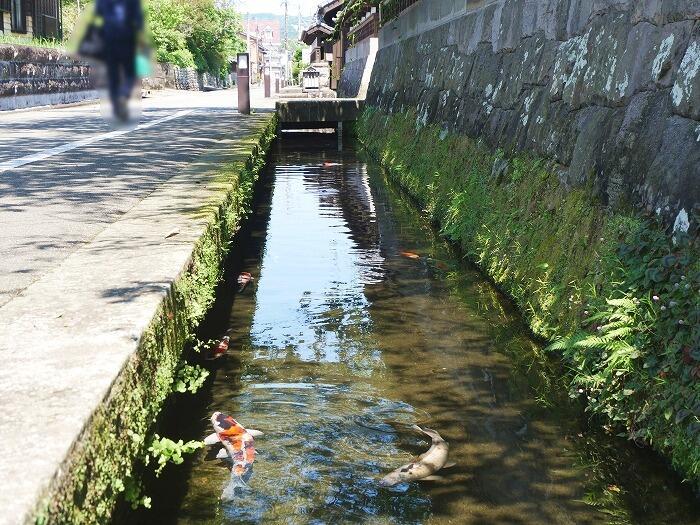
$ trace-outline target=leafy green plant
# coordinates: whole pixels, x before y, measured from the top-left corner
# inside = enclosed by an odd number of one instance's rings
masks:
[[[159,476],[162,471],[169,462],[178,465],[184,463],[184,454],[190,454],[205,446],[203,442],[192,440],[185,443],[183,440],[174,441],[170,439],[162,437],[156,434],[153,439],[148,449],[148,455],[146,459],[147,466],[152,459],[156,464],[155,476]]]
[[[617,299],[610,299],[606,301],[607,308],[586,319],[585,323],[593,328],[593,333],[579,332],[574,335],[560,339],[549,346],[547,350],[560,352],[571,365],[573,376],[571,382],[571,397],[587,396],[588,410],[605,414],[613,421],[628,423],[632,412],[629,408],[623,416],[618,409],[619,405],[627,403],[626,398],[635,395],[643,386],[645,374],[641,365],[641,359],[649,347],[654,314],[651,302],[647,299],[642,300],[630,297],[624,297]]]
[[[130,477],[126,481],[122,486],[122,489],[124,493],[124,499],[131,505],[132,509],[136,509],[140,507],[151,508],[152,499],[144,494],[142,482]]]
[[[183,364],[177,371],[173,388],[176,391],[182,393],[189,392],[194,394],[200,389],[210,374],[207,370],[197,365]]]
[[[348,28],[356,23],[359,17],[364,11],[367,8],[380,6],[381,0],[349,0],[346,4],[342,11],[339,14],[334,27],[334,33],[328,38],[333,41],[334,41],[339,39],[343,29]]]

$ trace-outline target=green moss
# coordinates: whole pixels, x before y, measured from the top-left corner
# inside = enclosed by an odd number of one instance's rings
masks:
[[[183,349],[191,340],[196,327],[213,302],[215,289],[222,276],[222,264],[230,248],[231,239],[250,210],[254,184],[276,130],[276,119],[272,118],[257,136],[251,137],[252,154],[223,168],[218,178],[219,182],[225,184],[226,194],[224,201],[210,205],[206,230],[194,249],[188,268],[176,281],[140,341],[137,352],[131,357],[112,387],[108,396],[94,414],[63,466],[63,475],[57,478],[35,510],[35,523],[105,523],[109,521],[114,505],[125,489],[134,486],[134,465],[145,457],[151,433],[163,405],[172,392]]]
[[[549,341],[565,337],[568,344],[557,346],[572,372],[568,379],[573,397],[583,396],[591,413],[598,415],[607,427],[651,446],[670,459],[681,474],[697,483],[700,479],[700,336],[700,278],[697,242],[672,238],[650,218],[623,211],[612,212],[597,202],[589,188],[564,189],[558,180],[558,166],[520,152],[507,159],[502,151],[493,151],[469,137],[444,132],[437,126],[421,127],[414,113],[386,115],[368,108],[357,125],[358,136],[366,148],[415,199],[447,238],[460,245],[466,255],[478,264],[500,288],[513,298],[535,334]],[[616,331],[614,323],[609,329],[619,339],[617,349],[634,344],[638,349],[610,367],[611,349],[595,337],[596,324],[585,320],[590,317],[617,322],[621,313],[611,310],[617,300],[631,299],[633,304],[647,304],[650,310],[644,314],[627,312],[630,331]],[[675,307],[674,316],[654,302],[653,297]],[[591,335],[588,346],[574,346]],[[680,296],[679,285],[689,294]]]

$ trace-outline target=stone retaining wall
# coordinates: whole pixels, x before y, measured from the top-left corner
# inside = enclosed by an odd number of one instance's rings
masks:
[[[227,82],[222,80],[207,73],[198,73],[194,68],[182,68],[171,64],[157,63],[153,66],[153,71],[150,77],[144,79],[143,84],[146,89],[162,89],[166,88],[184,90],[200,91],[210,88],[220,89],[228,86]]]
[[[44,105],[74,102],[98,97],[89,62],[70,57],[63,51],[52,49],[0,44],[0,110],[5,110]]]
[[[340,97],[354,97],[365,98],[366,96],[378,47],[378,39],[372,37],[359,42],[346,51],[345,62],[338,87],[338,93]]]
[[[68,55],[64,50],[0,44],[0,111],[48,105],[71,103],[100,98],[97,89],[105,85],[103,68],[91,62]],[[145,89],[162,89],[166,88],[197,91],[224,88],[228,84],[207,73],[199,73],[194,69],[156,63],[151,77],[142,80]]]
[[[443,0],[419,3],[381,30],[379,51],[367,101],[388,114],[418,108],[417,128],[434,122],[451,131],[482,139],[494,148],[529,151],[555,161],[560,167],[560,179],[566,187],[591,186],[596,196],[613,207],[625,204],[657,212],[670,224],[686,229],[700,200],[700,0],[495,0],[471,1]],[[429,11],[429,20],[420,17]]]

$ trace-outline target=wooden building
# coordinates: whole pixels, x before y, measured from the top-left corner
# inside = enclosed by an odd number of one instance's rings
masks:
[[[340,38],[334,41],[330,40],[336,24],[336,18],[345,5],[347,0],[332,0],[318,8],[315,23],[302,33],[301,41],[311,47],[311,63],[316,67],[325,63],[329,70],[329,87],[336,90],[344,61],[344,55],[347,45],[345,32],[341,32]]]
[[[53,38],[60,39],[62,35],[62,13],[60,0],[0,0],[0,34],[14,34],[20,36],[43,38]]]
[[[302,33],[302,41],[311,47],[311,64],[327,63],[329,70],[329,85],[331,89],[337,90],[350,48],[377,38],[380,24],[379,9],[375,6],[367,6],[355,13],[352,20],[348,20],[340,30],[336,31],[337,19],[348,2],[345,0],[332,0],[318,8],[316,22]],[[362,53],[352,53],[352,60],[356,60],[363,53],[367,56],[369,45],[364,45]]]

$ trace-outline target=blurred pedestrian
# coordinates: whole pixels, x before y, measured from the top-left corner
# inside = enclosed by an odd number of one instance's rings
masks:
[[[126,122],[129,118],[128,102],[136,81],[136,61],[137,45],[144,28],[144,16],[141,0],[96,0],[95,13],[101,21],[101,33],[104,43],[104,49],[102,55],[106,65],[108,77],[109,94],[115,117]]]

